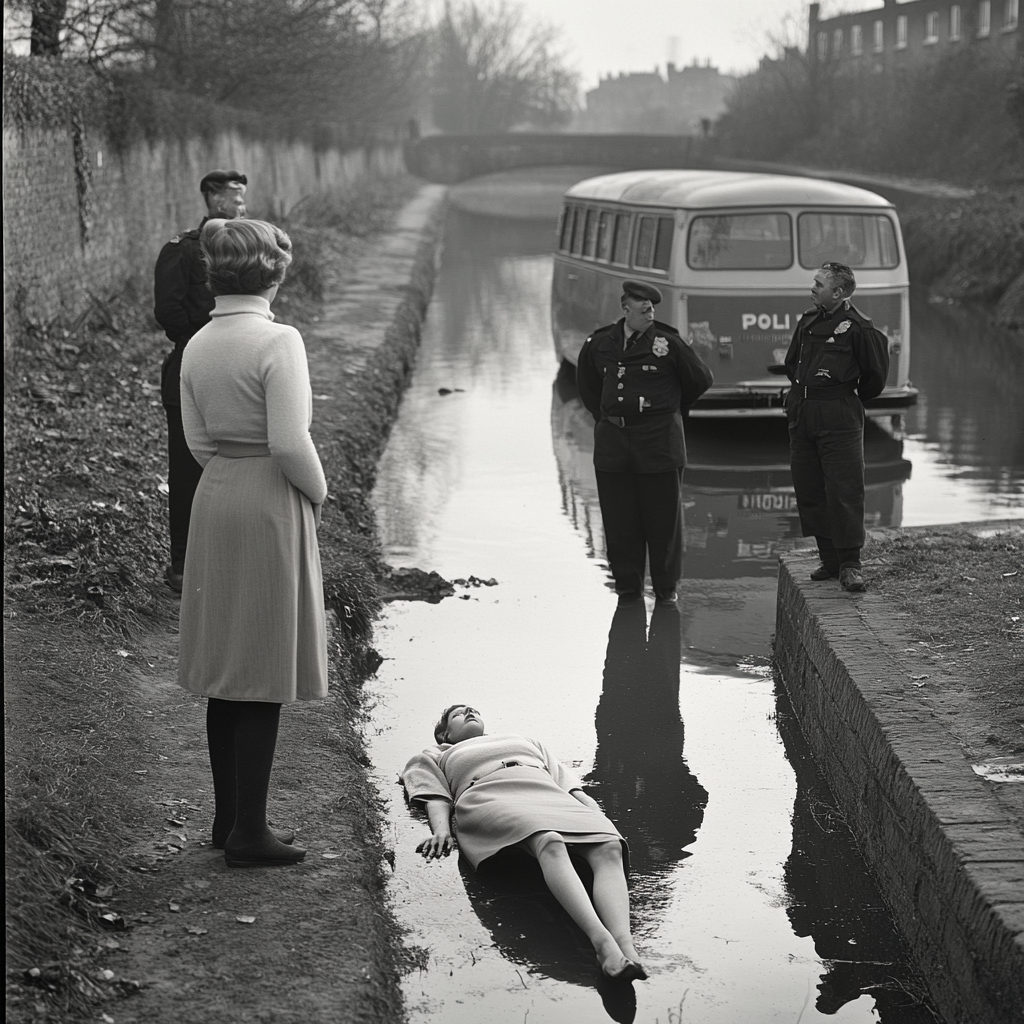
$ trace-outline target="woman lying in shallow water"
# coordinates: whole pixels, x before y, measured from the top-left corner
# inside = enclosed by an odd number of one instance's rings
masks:
[[[475,868],[502,849],[518,846],[538,859],[547,887],[593,943],[600,968],[610,978],[630,980],[647,978],[631,937],[628,893],[622,855],[623,838],[595,801],[583,792],[581,783],[537,741],[513,734],[484,735],[484,722],[475,708],[459,703],[445,710],[433,731],[437,744],[411,758],[401,776],[410,800],[425,804],[432,834],[416,848],[428,860],[448,855],[454,846],[449,821],[454,808],[459,847]],[[569,845],[590,864],[594,878],[592,902],[566,850]]]

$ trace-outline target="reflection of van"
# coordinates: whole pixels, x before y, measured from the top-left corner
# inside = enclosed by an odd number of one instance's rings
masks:
[[[782,396],[789,385],[780,368],[800,314],[811,305],[810,288],[815,270],[828,259],[845,263],[854,269],[858,286],[852,302],[888,336],[892,364],[884,392],[866,405],[869,415],[897,414],[916,402],[917,391],[909,385],[909,281],[897,214],[889,201],[863,189],[818,179],[730,172],[660,170],[610,174],[579,182],[566,193],[554,262],[552,318],[557,353],[574,364],[586,335],[621,316],[621,284],[626,278],[651,280],[665,295],[655,317],[676,327],[713,371],[715,383],[690,412],[696,416],[783,415]]]

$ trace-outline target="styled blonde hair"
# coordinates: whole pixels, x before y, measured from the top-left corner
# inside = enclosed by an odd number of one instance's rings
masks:
[[[292,260],[291,242],[287,234],[274,225],[264,221],[241,219],[230,220],[214,219],[205,224],[199,240],[207,263],[207,280],[213,295],[242,294],[255,294],[284,281],[287,269]]]

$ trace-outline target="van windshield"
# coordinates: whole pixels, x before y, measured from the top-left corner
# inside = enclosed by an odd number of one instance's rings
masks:
[[[803,213],[798,217],[798,234],[801,266],[810,269],[820,267],[824,262],[835,261],[861,269],[891,269],[899,265],[899,257],[894,228],[889,218],[883,215],[871,214]]]
[[[687,260],[692,269],[740,269],[747,270],[788,268],[793,263],[791,220],[785,213],[754,213],[735,215],[701,216],[694,218],[690,228]]]

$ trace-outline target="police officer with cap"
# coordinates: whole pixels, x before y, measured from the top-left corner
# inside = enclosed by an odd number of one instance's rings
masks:
[[[182,353],[190,338],[211,319],[214,297],[207,284],[206,269],[199,242],[202,226],[211,218],[234,219],[245,215],[246,176],[235,170],[213,170],[202,179],[200,187],[208,212],[197,228],[174,236],[161,250],[155,268],[155,318],[174,346],[162,364],[161,395],[168,422],[168,484],[169,492],[170,564],[166,571],[166,580],[173,590],[181,592],[186,548],[192,502],[202,469],[192,456],[186,442],[182,425],[180,395],[180,369]]]
[[[712,373],[672,326],[654,319],[654,307],[663,300],[660,290],[648,282],[628,280],[623,282],[623,318],[594,332],[583,345],[578,359],[577,380],[581,400],[595,418],[594,463],[610,568],[621,602],[642,597],[648,559],[652,586],[660,603],[674,603],[682,566],[681,478],[686,459],[682,414],[712,385]]]
[[[842,589],[853,592],[865,591],[860,555],[864,540],[864,403],[882,393],[889,370],[888,339],[849,300],[856,287],[853,271],[843,263],[827,262],[815,273],[811,292],[815,305],[801,316],[785,359],[786,372],[792,384],[786,402],[790,441],[792,474],[803,536],[815,536],[822,565],[811,574],[812,581],[839,579]]]

